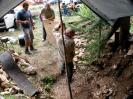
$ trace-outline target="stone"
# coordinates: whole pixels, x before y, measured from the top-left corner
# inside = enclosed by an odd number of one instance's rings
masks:
[[[133,49],[129,49],[126,55],[129,56],[133,55]]]
[[[34,67],[32,66],[30,66],[26,68],[25,67],[24,71],[26,74],[31,75],[35,75],[36,73],[36,71]]]

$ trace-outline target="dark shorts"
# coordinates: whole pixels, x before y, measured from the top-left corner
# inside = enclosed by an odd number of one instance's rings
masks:
[[[31,28],[25,28],[23,29],[24,35],[24,39],[27,40],[33,40],[34,38],[33,32]]]

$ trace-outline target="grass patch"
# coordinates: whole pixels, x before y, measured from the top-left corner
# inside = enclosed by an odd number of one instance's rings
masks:
[[[131,22],[130,32],[133,33],[133,17],[131,17],[131,19],[130,24]]]
[[[4,97],[4,99],[14,99],[16,98],[12,95],[6,95],[2,97]]]
[[[53,76],[50,75],[45,77],[42,79],[42,81],[44,85],[45,91],[50,92],[53,84],[56,82],[56,78]]]

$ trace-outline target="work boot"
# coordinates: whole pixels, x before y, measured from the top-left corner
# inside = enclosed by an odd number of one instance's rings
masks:
[[[30,50],[29,52],[28,48],[25,49],[25,54],[31,55]]]
[[[36,51],[37,49],[34,48],[32,44],[30,47],[31,52],[32,51]]]
[[[65,74],[65,70],[61,70],[60,73],[60,75],[64,75]]]

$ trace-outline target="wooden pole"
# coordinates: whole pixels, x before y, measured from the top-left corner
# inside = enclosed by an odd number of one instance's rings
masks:
[[[66,55],[65,48],[66,50],[65,43],[63,33],[63,24],[64,24],[62,19],[62,15],[60,5],[60,0],[58,0],[58,5],[59,9],[60,19],[62,27],[61,30],[62,28],[61,33],[62,31],[62,36],[64,49],[65,58],[64,56],[65,60],[64,58],[65,62],[65,64],[67,79],[66,77],[68,86],[70,97],[70,99],[73,99],[72,94],[70,83],[68,79],[68,67],[66,65],[67,61],[66,60]]]

